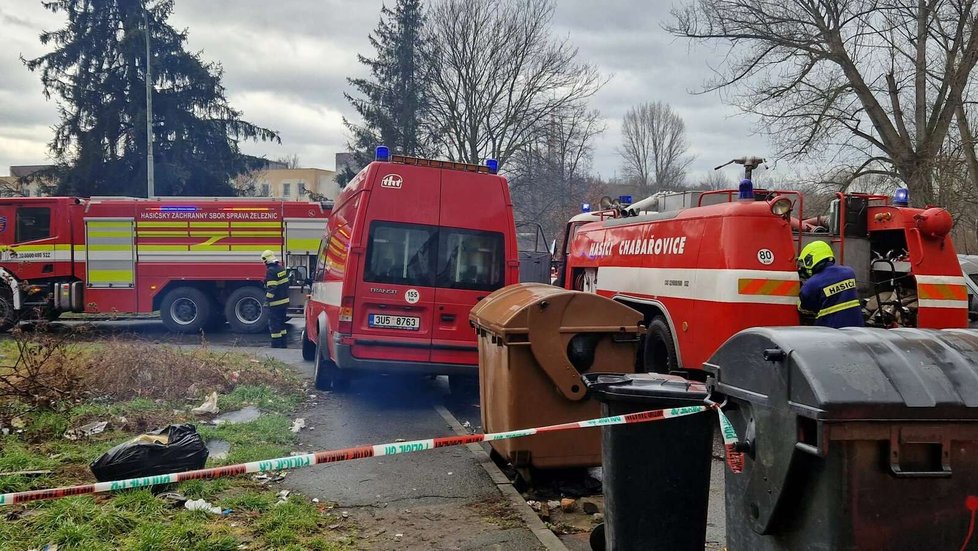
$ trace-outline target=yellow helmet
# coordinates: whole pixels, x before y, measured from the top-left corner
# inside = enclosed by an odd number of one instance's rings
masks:
[[[834,261],[834,254],[829,244],[823,241],[813,241],[803,248],[798,260],[799,272],[808,277],[812,275],[815,267],[826,260]]]
[[[261,253],[261,257],[262,261],[266,264],[272,263],[277,261],[277,258],[272,250],[266,250]]]

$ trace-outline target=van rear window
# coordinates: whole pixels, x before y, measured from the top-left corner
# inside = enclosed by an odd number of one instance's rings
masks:
[[[364,278],[367,282],[488,291],[502,287],[504,268],[504,241],[502,233],[473,230],[379,221],[371,224]]]

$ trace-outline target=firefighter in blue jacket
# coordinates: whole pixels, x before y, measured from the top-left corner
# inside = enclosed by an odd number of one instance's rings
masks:
[[[815,241],[804,247],[798,260],[799,274],[807,279],[801,287],[798,307],[802,314],[814,315],[815,325],[836,328],[864,326],[862,310],[856,287],[855,273],[851,268],[835,264],[834,254],[829,244],[823,241]]]
[[[288,293],[289,285],[288,271],[281,265],[272,250],[265,250],[260,256],[266,267],[265,285],[266,289],[266,298],[269,308],[269,315],[268,322],[272,348],[287,348],[286,339],[286,320],[289,301]]]

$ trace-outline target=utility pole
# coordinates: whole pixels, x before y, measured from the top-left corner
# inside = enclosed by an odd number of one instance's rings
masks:
[[[147,197],[152,198],[155,194],[153,140],[154,142],[153,125],[152,86],[150,34],[148,9],[144,3],[144,10],[143,14],[145,26],[146,58],[146,108],[147,114],[146,118],[147,146]]]

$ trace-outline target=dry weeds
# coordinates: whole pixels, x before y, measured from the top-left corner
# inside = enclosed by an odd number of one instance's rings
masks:
[[[169,401],[200,398],[214,391],[224,394],[240,384],[267,386],[287,392],[299,391],[299,383],[280,366],[268,361],[263,362],[238,353],[214,351],[204,344],[193,348],[183,348],[118,337],[95,343],[76,344],[72,334],[15,331],[12,335],[16,350],[0,358],[0,397],[13,398],[35,407],[52,407],[64,401],[97,398],[121,401],[142,398]]]

